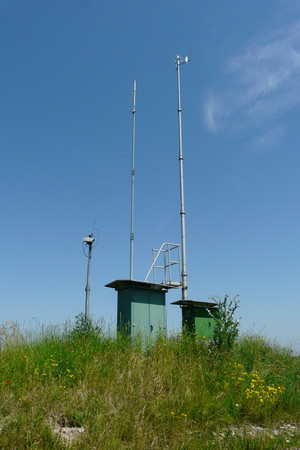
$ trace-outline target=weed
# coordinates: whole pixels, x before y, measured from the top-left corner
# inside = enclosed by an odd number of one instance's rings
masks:
[[[239,325],[239,319],[235,319],[234,316],[235,312],[239,306],[239,301],[235,299],[239,296],[235,296],[234,298],[230,299],[228,295],[225,295],[223,301],[219,296],[209,297],[217,303],[217,308],[213,315],[208,309],[208,313],[213,317],[215,321],[213,338],[213,342],[216,347],[223,350],[230,350],[237,339],[239,331],[238,329]]]

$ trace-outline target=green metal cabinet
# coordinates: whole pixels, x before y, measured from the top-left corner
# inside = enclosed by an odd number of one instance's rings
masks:
[[[216,303],[212,302],[204,302],[189,300],[179,300],[171,304],[180,305],[182,310],[182,324],[183,328],[190,332],[208,339],[212,339],[214,330],[215,321],[213,317],[217,311],[217,307]]]
[[[117,321],[117,328],[133,336],[140,336],[143,338],[155,337],[160,332],[166,331],[167,325],[165,295],[167,291],[167,286],[153,283],[131,280],[117,280],[105,286],[113,288],[118,292]]]

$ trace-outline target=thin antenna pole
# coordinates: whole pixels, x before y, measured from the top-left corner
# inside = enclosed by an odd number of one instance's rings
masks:
[[[183,165],[182,140],[181,111],[182,113],[181,106],[180,83],[180,65],[189,62],[187,58],[183,61],[178,54],[175,62],[177,73],[178,95],[178,114],[179,136],[179,158],[180,180],[180,197],[181,207],[180,211],[181,219],[181,236],[182,258],[182,269],[181,273],[182,289],[182,300],[187,300],[187,288],[188,290],[187,281],[186,256],[186,243],[185,220],[184,195],[184,188]]]
[[[87,268],[87,282],[85,290],[86,290],[85,310],[85,316],[88,317],[89,317],[89,313],[90,297],[90,265],[92,253],[92,245],[89,245],[88,265]]]
[[[134,79],[133,94],[133,107],[132,112],[133,116],[132,133],[132,159],[131,182],[131,222],[130,245],[130,279],[133,280],[133,258],[134,224],[134,187],[135,165],[135,115],[136,109],[135,111],[136,91],[136,82]]]

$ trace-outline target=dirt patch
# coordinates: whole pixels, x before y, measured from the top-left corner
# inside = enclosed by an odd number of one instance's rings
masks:
[[[281,436],[285,438],[287,443],[291,440],[293,440],[296,436],[300,434],[300,425],[296,424],[295,425],[291,424],[283,423],[285,424],[278,424],[277,426],[270,428],[257,425],[252,425],[250,424],[242,426],[230,426],[229,429],[213,433],[217,440],[222,441],[226,439],[228,435],[228,432],[231,436],[242,437],[247,436],[251,438],[264,437],[276,438],[277,436]],[[300,446],[296,449],[300,450]],[[295,446],[293,448],[295,450],[296,450]]]

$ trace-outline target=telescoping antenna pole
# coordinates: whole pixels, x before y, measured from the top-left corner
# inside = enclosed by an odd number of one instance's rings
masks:
[[[132,112],[133,116],[132,139],[132,159],[131,182],[131,221],[130,244],[130,279],[133,280],[133,258],[134,224],[134,187],[135,165],[135,115],[136,109],[135,111],[136,91],[136,81],[134,81],[133,92],[133,107]]]
[[[184,188],[183,165],[182,140],[181,109],[180,81],[180,66],[190,61],[189,57],[181,58],[178,54],[175,61],[177,74],[178,96],[178,114],[179,136],[179,158],[180,180],[180,195],[181,207],[180,211],[181,219],[181,236],[182,258],[182,269],[181,273],[182,291],[182,300],[188,300],[187,292],[188,288],[187,283],[186,253],[186,243],[185,220],[184,195]]]

